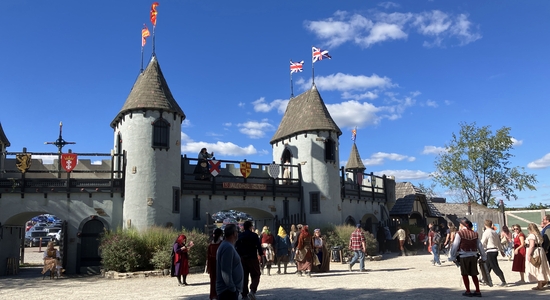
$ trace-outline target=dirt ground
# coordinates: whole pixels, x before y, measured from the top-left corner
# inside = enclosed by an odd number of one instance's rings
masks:
[[[298,276],[294,274],[278,275],[262,275],[257,297],[259,299],[424,299],[465,299],[461,294],[464,290],[459,270],[454,264],[445,261],[441,267],[432,266],[430,262],[431,255],[421,254],[415,256],[399,257],[394,254],[387,254],[382,261],[366,262],[367,272],[358,272],[358,263],[354,267],[354,272],[349,272],[346,264],[335,262],[331,263],[331,272],[315,274],[310,278]],[[58,299],[62,297],[70,299],[209,299],[209,278],[207,274],[191,274],[188,278],[189,286],[179,287],[175,278],[167,277],[155,277],[122,279],[116,280],[103,278],[99,276],[81,276],[71,275],[52,280],[48,279],[43,280],[39,268],[22,269],[19,275],[0,277],[0,299]],[[495,287],[482,286],[481,291],[483,296],[495,299],[549,299],[550,289],[535,291],[531,290],[532,283],[520,285],[514,284],[519,278],[519,274],[511,271],[511,262],[501,258],[499,262],[508,283],[505,287]],[[27,261],[41,258],[40,254],[32,248],[26,248]],[[500,282],[493,273],[492,277],[496,284]],[[295,272],[295,267],[289,267],[289,272]]]

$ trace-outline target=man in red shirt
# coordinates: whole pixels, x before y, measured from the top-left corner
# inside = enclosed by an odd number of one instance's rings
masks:
[[[362,232],[360,223],[356,225],[356,230],[352,233],[350,238],[349,245],[350,250],[354,251],[354,256],[350,262],[349,268],[350,273],[354,264],[359,260],[360,266],[360,272],[366,271],[364,268],[364,255],[366,251],[366,240]]]

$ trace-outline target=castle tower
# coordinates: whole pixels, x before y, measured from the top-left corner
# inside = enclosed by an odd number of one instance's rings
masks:
[[[303,179],[302,212],[306,213],[308,224],[315,224],[331,223],[338,224],[343,221],[337,206],[341,202],[339,164],[339,137],[342,133],[330,115],[315,85],[311,89],[290,100],[284,115],[278,128],[270,142],[273,149],[273,161],[283,163],[288,159],[292,165],[300,165]],[[296,178],[298,174],[291,174],[292,178]]]
[[[172,95],[160,67],[154,54],[145,71],[139,75],[128,97],[121,110],[110,125],[114,130],[114,153],[125,153],[127,164],[123,165],[121,160],[115,160],[115,170],[125,170],[125,189],[123,213],[123,228],[133,227],[142,230],[154,225],[164,226],[169,225],[180,226],[181,154],[180,140],[181,136],[181,124],[186,116]]]
[[[355,143],[353,143],[350,155],[345,167],[345,170],[347,174],[347,178],[349,179],[351,178],[354,183],[358,184],[362,184],[363,177],[361,173],[363,173],[366,169],[362,161]]]
[[[6,157],[6,148],[10,146],[10,143],[6,136],[2,127],[1,122],[0,124],[0,177],[4,176],[3,175],[4,166]]]

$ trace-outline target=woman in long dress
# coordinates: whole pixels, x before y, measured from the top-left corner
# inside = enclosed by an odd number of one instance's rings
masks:
[[[527,238],[527,242],[528,247],[526,251],[526,261],[528,278],[529,282],[537,282],[537,286],[532,288],[534,290],[544,290],[545,285],[548,284],[550,274],[550,270],[547,259],[545,251],[541,247],[543,239],[539,230],[536,224],[532,223],[528,225],[528,230],[529,234]],[[539,256],[541,261],[540,266],[536,266],[531,263],[530,258]]]
[[[289,232],[289,237],[292,249],[291,253],[290,254],[290,261],[291,263],[295,263],[294,259],[297,242],[297,230],[295,225],[293,223],[291,226],[290,234]]]
[[[210,279],[210,293],[209,297],[210,300],[217,299],[216,286],[216,257],[217,251],[222,241],[223,230],[219,228],[216,228],[213,233],[213,240],[209,245],[207,251],[207,270],[206,270],[209,275]]]
[[[189,256],[188,252],[191,247],[193,247],[193,242],[191,241],[188,246],[186,243],[187,240],[185,234],[180,234],[177,239],[173,246],[173,250],[172,254],[173,258],[172,263],[172,268],[171,277],[177,277],[179,286],[187,286],[186,278],[189,273]],[[183,276],[183,281],[181,280]]]
[[[270,271],[275,258],[275,252],[274,254],[275,249],[274,247],[275,241],[274,237],[271,233],[268,226],[264,226],[260,235],[261,246],[263,250],[263,252],[261,264],[262,274],[264,273],[264,268],[268,267],[267,268],[267,272],[268,276],[271,276]]]
[[[297,272],[298,276],[302,276],[303,272],[307,276],[311,277],[311,273],[313,258],[313,241],[312,237],[309,232],[307,225],[304,225],[299,236],[295,259],[296,259],[297,263]]]
[[[525,255],[525,236],[521,230],[521,227],[517,224],[513,226],[513,230],[515,231],[516,235],[514,239],[514,258],[513,260],[512,271],[519,272],[520,274],[520,280],[516,283],[525,283],[524,275],[525,271],[525,264],[526,260]]]
[[[47,244],[47,248],[43,255],[44,265],[42,272],[42,274],[44,274],[49,270],[52,278],[55,273],[57,273],[58,278],[60,275],[61,266],[60,259],[60,254],[58,250],[54,248],[54,242],[50,242]]]

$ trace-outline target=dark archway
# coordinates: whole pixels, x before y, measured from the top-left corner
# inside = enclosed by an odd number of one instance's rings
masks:
[[[101,236],[108,227],[107,223],[102,219],[96,216],[92,216],[82,221],[77,234],[79,241],[77,248],[77,258],[76,273],[83,273],[81,272],[97,274],[100,272],[101,258],[99,251],[100,239]]]

